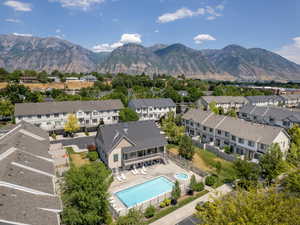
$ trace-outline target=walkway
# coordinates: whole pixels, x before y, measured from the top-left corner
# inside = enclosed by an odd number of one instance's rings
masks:
[[[188,217],[194,214],[197,203],[200,202],[212,201],[214,197],[216,197],[224,195],[232,191],[232,187],[229,185],[225,184],[215,189],[215,191],[214,192],[210,192],[201,197],[182,207],[169,214],[158,220],[150,224],[153,225],[174,225]]]

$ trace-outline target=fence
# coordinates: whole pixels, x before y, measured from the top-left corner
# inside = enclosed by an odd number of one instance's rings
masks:
[[[185,169],[190,170],[195,173],[202,177],[204,177],[208,175],[208,173],[199,169],[199,168],[193,166],[191,161],[188,160],[184,158],[179,155],[177,155],[173,153],[167,151],[167,155],[168,159],[172,160],[175,164]]]
[[[228,161],[235,161],[237,159],[234,155],[230,155],[222,151],[217,147],[212,145],[210,145],[206,143],[202,143],[198,141],[194,140],[193,141],[194,145],[196,145],[196,146],[209,151],[215,154],[219,157]]]

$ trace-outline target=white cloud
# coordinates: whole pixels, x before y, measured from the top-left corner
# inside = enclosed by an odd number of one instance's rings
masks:
[[[27,3],[19,2],[21,1],[8,0],[10,1],[6,1],[3,3],[4,5],[12,8],[16,11],[21,11],[25,12],[32,11],[31,5]]]
[[[13,33],[13,35],[18,36],[28,37],[32,37],[32,34],[27,34],[17,33]]]
[[[99,44],[93,47],[92,50],[95,52],[110,52],[119,47],[123,46],[124,44],[131,43],[139,44],[142,42],[141,37],[141,35],[136,33],[132,34],[131,34],[126,33],[122,35],[119,41],[111,44],[106,43],[102,44]]]
[[[216,6],[215,7],[207,6],[204,8],[199,8],[195,11],[193,11],[187,8],[182,8],[173,13],[167,13],[162,15],[158,17],[157,22],[160,23],[166,23],[174,21],[180,19],[188,18],[189,17],[193,17],[197,16],[206,15],[208,20],[213,20],[222,15],[221,12],[222,11],[224,10],[224,5],[222,4],[220,4]]]
[[[138,44],[142,42],[141,37],[141,35],[136,33],[132,34],[131,34],[126,33],[122,35],[121,38],[120,42],[124,44],[127,43],[134,43]]]
[[[278,54],[296,63],[300,64],[300,36],[292,39],[293,41],[293,43],[282,46],[279,50],[275,51]]]
[[[205,41],[212,41],[216,40],[214,37],[208,34],[200,34],[196,36],[192,39],[194,40],[196,44],[201,44]]]
[[[158,33],[159,33],[159,30],[156,30],[153,32]]]
[[[85,11],[89,9],[94,5],[100,4],[106,1],[104,0],[48,0],[51,2],[58,2],[60,3],[62,7],[71,8],[77,8],[81,9]]]
[[[4,20],[7,22],[14,23],[21,23],[22,21],[18,19],[8,18]]]
[[[57,33],[61,33],[61,30],[60,29],[56,29],[55,32]]]

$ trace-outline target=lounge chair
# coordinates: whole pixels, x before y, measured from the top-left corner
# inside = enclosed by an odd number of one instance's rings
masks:
[[[116,177],[118,181],[122,182],[122,179],[117,175]]]
[[[134,169],[135,173],[138,174],[139,174],[139,172],[135,167]]]
[[[126,177],[122,172],[121,175],[120,175],[123,180],[126,180]]]
[[[142,168],[142,170],[146,172],[147,171],[144,165]]]
[[[133,168],[131,171],[133,175],[136,175],[136,173]]]
[[[141,170],[141,174],[146,175],[147,173],[143,170],[141,168],[140,172]]]

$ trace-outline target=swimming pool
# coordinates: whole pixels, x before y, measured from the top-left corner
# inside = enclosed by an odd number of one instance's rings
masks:
[[[176,175],[175,173],[175,178],[181,180],[187,180],[188,179],[188,175],[184,173],[177,173]]]
[[[162,176],[161,176],[143,183],[141,184],[136,185],[115,193],[115,194],[123,203],[128,208],[129,208],[135,205],[151,199],[156,197],[160,195],[171,191],[174,184],[173,182],[166,178]]]

